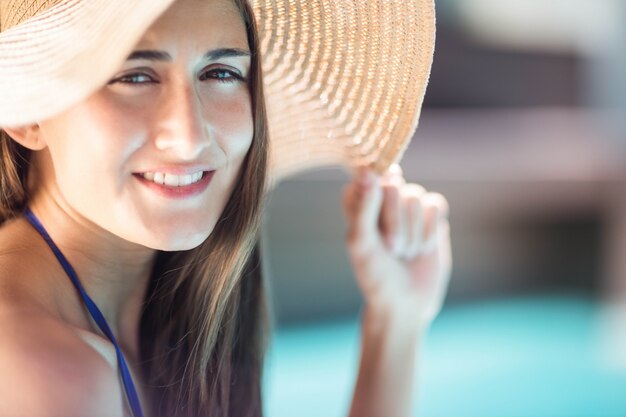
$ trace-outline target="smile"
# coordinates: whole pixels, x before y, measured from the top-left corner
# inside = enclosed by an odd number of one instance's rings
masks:
[[[142,174],[144,179],[151,181],[157,184],[170,186],[172,187],[187,186],[198,182],[202,179],[203,175],[203,170],[189,175],[176,175],[167,173],[157,172],[147,172]]]
[[[215,171],[199,171],[191,174],[179,175],[160,172],[152,172],[138,173],[133,175],[137,180],[149,190],[162,197],[170,199],[182,199],[197,196],[206,190],[212,179]]]

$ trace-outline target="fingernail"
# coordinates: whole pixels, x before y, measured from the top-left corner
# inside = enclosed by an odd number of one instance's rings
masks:
[[[402,170],[399,164],[395,163],[389,167],[388,172],[392,175],[402,175]]]

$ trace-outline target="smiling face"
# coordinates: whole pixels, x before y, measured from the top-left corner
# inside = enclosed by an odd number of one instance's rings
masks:
[[[253,137],[253,122],[251,100],[247,79],[251,63],[245,26],[239,11],[231,0],[178,0],[145,34],[125,63],[106,85],[86,100],[52,119],[39,123],[39,134],[46,147],[34,157],[33,163],[37,165],[37,187],[48,190],[50,195],[63,200],[62,204],[96,225],[121,238],[150,248],[166,250],[183,250],[196,247],[208,237],[220,216],[236,182]]]

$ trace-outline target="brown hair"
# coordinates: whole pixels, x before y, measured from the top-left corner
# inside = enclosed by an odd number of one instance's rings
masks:
[[[0,130],[0,225],[10,218],[21,212],[24,208],[27,200],[27,195],[26,178],[28,171],[28,162],[30,155],[30,151],[11,139],[3,130]]]
[[[141,369],[151,403],[143,406],[150,415],[168,417],[228,416],[257,417],[262,415],[261,396],[261,375],[269,321],[260,264],[258,233],[266,184],[268,132],[261,71],[257,30],[253,12],[246,0],[233,0],[239,9],[245,24],[252,55],[249,79],[254,121],[254,137],[233,192],[209,238],[198,247],[188,251],[157,253],[143,307],[140,328]],[[27,183],[29,152],[0,130],[0,224],[21,212],[28,202]]]

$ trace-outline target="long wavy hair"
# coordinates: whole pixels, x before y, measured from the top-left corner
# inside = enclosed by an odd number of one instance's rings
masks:
[[[149,285],[143,305],[140,327],[140,346],[142,381],[149,395],[150,404],[143,405],[152,417],[258,417],[262,416],[261,385],[263,362],[269,325],[269,317],[261,268],[258,235],[266,184],[268,134],[257,30],[253,12],[246,0],[233,0],[239,9],[246,28],[249,45],[252,52],[249,80],[254,122],[254,136],[234,189],[214,229],[206,241],[193,250],[174,252],[158,252],[153,266]],[[27,184],[30,151],[15,142],[4,132],[0,130],[0,224],[22,212],[29,200]]]

